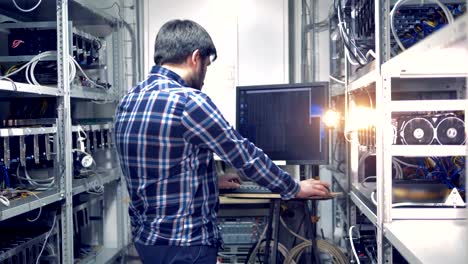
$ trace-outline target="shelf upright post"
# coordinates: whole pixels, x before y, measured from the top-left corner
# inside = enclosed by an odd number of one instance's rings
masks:
[[[468,134],[468,126],[465,124],[468,124],[468,104],[465,104],[465,113],[464,117],[465,127],[465,132],[467,136]],[[466,176],[466,172],[468,172],[468,162],[466,162],[468,159],[468,143],[466,143],[465,168],[465,174]],[[465,215],[467,219],[465,223],[466,224],[468,224],[468,205],[465,211]],[[465,176],[465,188],[466,189],[468,185],[468,177]],[[468,101],[468,92],[465,88],[465,96]],[[465,64],[465,69],[467,73],[468,71],[468,64]],[[466,76],[466,87],[468,87],[468,76]],[[465,201],[467,200],[468,196],[467,192],[465,192]],[[468,27],[467,28],[466,26],[465,31],[468,36]],[[468,39],[465,40],[466,45],[468,45]],[[468,235],[468,228],[466,228],[466,235]],[[466,2],[467,6],[468,4],[468,0]]]
[[[57,156],[58,172],[60,179],[60,191],[64,197],[64,201],[61,208],[61,218],[62,263],[73,263],[73,238],[72,183],[72,137],[69,76],[70,75],[69,64],[69,35],[68,12],[68,0],[57,0],[57,55],[58,77],[58,89],[64,94],[56,100],[58,100],[57,115],[58,113],[57,128],[58,143],[57,150]]]
[[[123,43],[122,32],[123,27],[122,26],[123,22],[119,21],[117,24],[117,29],[112,35],[112,47],[113,65],[113,80],[116,98],[120,98],[124,93],[124,84],[122,76],[125,76],[122,70],[123,66],[122,63],[123,61],[122,54],[126,54],[121,43]]]
[[[389,242],[385,240],[384,231],[384,223],[391,221],[390,211],[392,202],[391,195],[392,193],[391,188],[392,182],[391,171],[391,157],[388,156],[386,149],[388,141],[386,136],[387,132],[387,127],[390,123],[391,115],[390,109],[385,108],[388,104],[391,94],[390,85],[390,79],[384,79],[381,73],[381,67],[384,62],[390,60],[390,25],[389,20],[390,4],[390,0],[380,0],[375,2],[375,9],[374,13],[375,25],[375,52],[376,56],[375,63],[375,69],[377,78],[376,83],[376,108],[377,116],[384,116],[384,118],[377,120],[376,131],[376,159],[377,206],[377,253],[378,263],[392,263],[392,248]]]
[[[121,44],[124,43],[123,22],[119,22],[119,26],[117,31],[114,34],[112,39],[113,43],[114,79],[114,83],[119,86],[117,90],[118,92],[117,99],[124,95],[126,92],[128,84],[122,76],[126,76],[123,70],[124,68],[122,54],[125,54],[124,45]],[[118,229],[118,247],[121,248],[125,246],[126,241],[124,241],[124,231],[128,228],[124,228],[125,220],[124,221],[126,212],[124,208],[124,197],[123,193],[126,187],[125,182],[122,180],[117,182],[116,188],[117,204],[116,212],[117,216],[117,225],[123,228]],[[136,67],[136,65],[132,65],[132,67]]]

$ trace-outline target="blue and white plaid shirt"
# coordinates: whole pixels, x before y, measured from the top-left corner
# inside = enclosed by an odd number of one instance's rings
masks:
[[[218,109],[208,96],[199,90],[188,87],[181,77],[164,67],[154,66],[148,78],[131,90],[121,101],[116,110],[115,137],[121,165],[127,184],[131,201],[129,212],[135,242],[147,245],[175,245],[179,246],[202,245],[215,245],[221,239],[216,223],[218,204],[218,184],[213,157],[213,152],[245,176],[281,195],[285,199],[291,199],[299,190],[299,186],[288,174],[279,168],[259,149],[233,129],[224,118]]]

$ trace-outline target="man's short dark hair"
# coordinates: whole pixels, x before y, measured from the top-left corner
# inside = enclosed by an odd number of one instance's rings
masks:
[[[154,61],[156,65],[161,65],[167,63],[179,64],[184,62],[187,57],[191,55],[194,51],[198,49],[202,57],[214,56],[214,60],[217,56],[216,49],[210,36],[206,30],[196,22],[189,20],[181,20],[177,19],[166,22],[162,27],[156,36],[155,45]]]

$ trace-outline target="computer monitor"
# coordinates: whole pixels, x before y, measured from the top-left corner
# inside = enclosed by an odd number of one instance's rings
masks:
[[[239,133],[251,141],[265,152],[273,161],[284,161],[288,164],[304,164],[319,165],[328,163],[328,137],[322,117],[328,106],[328,83],[323,82],[315,83],[287,84],[274,85],[244,86],[237,87],[237,102],[236,127]]]

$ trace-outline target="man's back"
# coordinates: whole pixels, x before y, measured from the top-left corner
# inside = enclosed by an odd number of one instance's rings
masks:
[[[174,73],[156,65],[147,79],[125,96],[117,108],[116,117],[115,134],[117,149],[120,155],[122,169],[127,181],[131,202],[129,213],[134,224],[133,235],[138,243],[150,245],[215,245],[220,237],[215,223],[218,199],[217,180],[212,161],[212,151],[191,143],[186,123],[187,105],[194,104],[192,100],[199,100],[205,96],[198,90],[186,87],[184,80]]]

